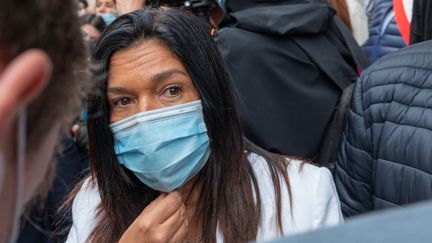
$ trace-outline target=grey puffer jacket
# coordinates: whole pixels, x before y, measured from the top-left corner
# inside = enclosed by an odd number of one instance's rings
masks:
[[[343,136],[335,170],[334,176],[344,215],[349,216],[373,210],[397,206],[432,198],[432,42],[426,42],[403,49],[384,57],[364,71],[354,89],[350,109],[347,114],[347,121]]]

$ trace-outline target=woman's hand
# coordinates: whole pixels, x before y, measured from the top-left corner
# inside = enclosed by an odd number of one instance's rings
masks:
[[[175,191],[168,194],[163,193],[144,209],[142,213],[137,218],[129,227],[120,239],[119,243],[127,243],[144,242],[149,243],[176,242],[185,242],[188,231],[188,222],[186,218],[186,209],[181,197],[180,193]]]

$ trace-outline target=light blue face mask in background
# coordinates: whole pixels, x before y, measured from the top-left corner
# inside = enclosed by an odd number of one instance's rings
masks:
[[[157,191],[170,192],[182,186],[200,171],[207,161],[210,153],[209,144],[209,139],[203,117],[202,110],[201,101],[195,101],[189,103],[151,111],[136,114],[132,116],[112,124],[111,127],[114,135],[115,145],[114,149],[119,162],[134,173],[143,183]]]
[[[109,25],[117,19],[118,15],[115,13],[101,13],[96,15],[101,16],[107,26]]]

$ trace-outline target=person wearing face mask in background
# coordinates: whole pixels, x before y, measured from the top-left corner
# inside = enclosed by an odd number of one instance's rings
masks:
[[[118,16],[116,10],[116,1],[114,0],[97,0],[95,6],[95,12],[96,14],[104,19],[106,25],[108,25],[112,23],[117,17]]]
[[[19,225],[19,218],[23,211],[23,207],[45,188],[49,188],[52,176],[52,157],[59,142],[59,132],[68,130],[71,121],[81,106],[82,99],[88,89],[87,74],[86,68],[87,62],[86,54],[78,22],[76,1],[68,0],[63,1],[45,0],[34,1],[28,0],[17,1],[11,0],[0,0],[0,216],[0,242],[16,242]],[[30,18],[21,18],[25,15]]]

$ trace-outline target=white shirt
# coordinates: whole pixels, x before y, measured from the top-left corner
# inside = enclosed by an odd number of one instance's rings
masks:
[[[332,176],[329,170],[325,168],[319,168],[310,164],[306,164],[301,168],[299,161],[291,160],[288,169],[288,173],[292,196],[292,207],[290,206],[288,190],[282,179],[281,189],[282,223],[284,236],[315,229],[324,226],[332,226],[343,222],[340,206]],[[281,237],[278,232],[274,189],[269,169],[265,160],[257,155],[253,154],[248,157],[253,167],[257,180],[262,200],[262,220],[259,227],[257,237],[258,242],[269,240]],[[96,188],[89,186],[88,179],[77,195],[73,203],[72,210],[73,224],[68,236],[66,243],[84,243],[95,226],[96,209],[100,201],[100,197]],[[223,242],[223,237],[218,232],[217,237],[217,242]]]
[[[367,40],[369,36],[368,29],[368,19],[366,13],[366,0],[348,0],[346,1],[347,5],[350,19],[352,27],[352,33],[357,42],[361,45]]]

